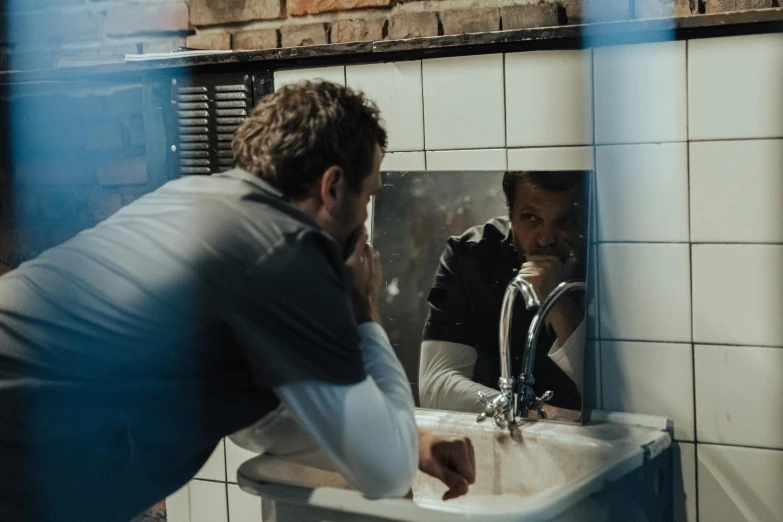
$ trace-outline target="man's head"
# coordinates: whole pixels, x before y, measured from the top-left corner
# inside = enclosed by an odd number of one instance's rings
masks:
[[[564,262],[571,254],[581,256],[586,223],[588,175],[587,171],[510,171],[505,173],[502,184],[508,208],[514,243],[521,260],[530,255],[556,255]]]
[[[303,82],[285,86],[262,100],[238,129],[232,144],[236,167],[241,168],[263,179],[278,189],[296,205],[307,213],[344,248],[352,235],[362,228],[366,220],[368,199],[380,188],[380,164],[387,142],[386,133],[380,123],[378,107],[360,93],[339,85],[327,82]]]

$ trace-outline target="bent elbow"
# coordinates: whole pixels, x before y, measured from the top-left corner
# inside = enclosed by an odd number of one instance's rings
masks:
[[[410,490],[418,468],[417,457],[413,459],[407,458],[397,459],[400,465],[385,466],[384,469],[375,469],[361,484],[360,491],[366,496],[370,498],[392,498],[405,496]]]

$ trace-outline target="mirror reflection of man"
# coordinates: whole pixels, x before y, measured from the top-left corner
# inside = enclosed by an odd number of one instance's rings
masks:
[[[477,400],[477,392],[482,391],[491,397],[497,396],[500,371],[499,346],[499,325],[502,301],[507,285],[519,272],[531,283],[542,301],[560,282],[585,278],[584,246],[588,176],[586,171],[515,171],[504,174],[503,187],[510,217],[500,217],[466,231],[463,235],[449,239],[428,298],[430,310],[424,329],[420,363],[419,383],[421,406],[427,408],[473,412],[481,412],[483,408]],[[552,390],[555,394],[546,408],[551,415],[563,409],[581,411],[585,338],[583,295],[567,293],[551,311],[539,338],[534,370],[536,395]],[[518,298],[513,312],[510,344],[513,376],[519,376],[525,339],[534,312],[526,309],[522,300]]]

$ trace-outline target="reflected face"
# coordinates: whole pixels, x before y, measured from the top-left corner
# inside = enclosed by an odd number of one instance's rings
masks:
[[[565,262],[571,253],[579,257],[584,228],[583,211],[583,192],[580,187],[560,192],[546,190],[529,181],[521,180],[516,184],[513,206],[510,212],[510,219],[514,242],[521,261],[528,255],[555,255]]]
[[[380,170],[383,153],[380,147],[376,146],[372,168],[370,173],[363,181],[361,189],[358,193],[347,190],[339,213],[336,220],[340,230],[333,234],[340,245],[345,249],[352,238],[363,228],[368,217],[367,208],[371,197],[379,191],[382,185]]]

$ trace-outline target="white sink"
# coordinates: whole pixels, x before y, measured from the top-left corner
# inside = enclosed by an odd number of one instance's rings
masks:
[[[367,500],[338,474],[262,455],[243,463],[238,472],[238,481],[243,490],[263,496],[267,506],[274,502],[275,509],[265,509],[264,521],[349,520],[492,521],[595,520],[612,517],[621,508],[623,520],[648,520],[637,505],[617,497],[615,488],[611,502],[595,494],[636,471],[636,482],[650,482],[657,490],[651,495],[671,494],[661,490],[661,484],[671,483],[670,477],[654,477],[651,482],[638,472],[659,456],[670,446],[671,440],[666,430],[666,418],[643,415],[593,412],[591,422],[584,426],[538,422],[523,424],[515,436],[489,422],[477,425],[474,415],[428,410],[416,410],[417,425],[440,433],[466,435],[472,438],[477,462],[477,477],[467,496],[444,502],[440,498],[447,489],[441,482],[419,472],[413,484],[413,501],[404,499]],[[630,489],[642,488],[635,484]]]

